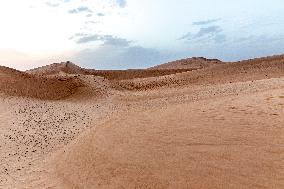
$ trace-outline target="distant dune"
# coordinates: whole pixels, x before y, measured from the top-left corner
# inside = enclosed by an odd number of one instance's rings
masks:
[[[273,56],[268,57],[229,63],[222,63],[218,59],[195,58],[180,60],[160,65],[149,69],[131,70],[98,70],[82,68],[70,62],[57,63],[22,72],[5,67],[0,67],[1,87],[0,92],[10,95],[23,96],[45,99],[57,99],[64,98],[76,93],[80,87],[90,88],[94,88],[95,82],[90,86],[90,81],[97,77],[102,77],[110,81],[109,87],[116,89],[129,90],[144,90],[153,89],[165,86],[170,87],[201,84],[212,84],[245,81],[250,81],[283,76],[284,64],[284,56]],[[88,78],[86,83],[86,76]]]
[[[284,70],[284,56],[271,56],[273,57],[268,57],[251,60],[248,60],[237,62],[218,64],[217,65],[194,71],[180,74],[160,77],[156,77],[145,79],[125,80],[118,83],[123,88],[134,90],[144,90],[151,89],[159,87],[168,86],[166,87],[173,86],[189,85],[198,84],[217,84],[233,82],[250,81],[265,79],[275,77],[282,77]]]
[[[176,68],[164,70],[152,69],[153,70],[142,69],[120,70],[102,70],[88,69],[82,68],[70,62],[64,62],[60,63],[56,63],[49,65],[37,68],[31,70],[27,70],[26,73],[34,74],[39,75],[68,75],[72,74],[91,75],[103,77],[110,80],[121,80],[126,79],[143,78],[159,76],[168,75],[182,72],[191,71],[195,69],[189,68],[182,69]]]
[[[88,73],[87,70],[80,67],[68,61],[69,62],[56,63],[49,65],[33,69],[26,71],[26,72],[31,74],[48,75],[53,75],[62,73],[63,74],[86,74]]]
[[[200,69],[217,65],[222,63],[220,60],[216,59],[207,59],[203,57],[192,57],[194,58],[189,58],[175,61],[167,63],[152,67],[152,68],[149,69]]]
[[[99,70],[82,68],[70,62],[58,63],[22,72],[0,65],[0,188],[31,188],[35,189],[52,188],[64,189],[95,188],[137,188],[141,189],[158,188],[180,188],[205,189],[209,188],[228,189],[248,188],[252,189],[267,188],[284,189],[283,169],[284,117],[284,55],[242,61],[225,63],[215,59],[195,58],[174,61],[147,69],[127,70]]]

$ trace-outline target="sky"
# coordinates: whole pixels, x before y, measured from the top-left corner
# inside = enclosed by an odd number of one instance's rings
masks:
[[[224,61],[234,61],[278,54],[284,54],[284,0],[184,0],[44,0],[0,0],[0,65],[23,70],[57,62],[71,61],[80,66],[97,69],[117,69],[144,68],[174,60],[188,57],[199,56],[210,58],[217,58]]]

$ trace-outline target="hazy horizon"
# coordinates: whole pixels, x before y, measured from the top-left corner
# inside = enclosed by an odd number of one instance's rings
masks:
[[[143,68],[178,59],[189,57],[198,57],[215,58],[225,61],[235,61],[284,53],[284,2],[279,0],[259,2],[255,0],[249,1],[241,0],[236,2],[221,0],[214,1],[204,0],[200,1],[182,0],[178,2],[170,0],[143,1],[133,0],[30,0],[23,1],[4,0],[0,2],[0,22],[1,26],[0,37],[0,65],[8,66],[17,69],[24,70],[57,62],[70,61],[87,68],[104,69],[120,69]]]

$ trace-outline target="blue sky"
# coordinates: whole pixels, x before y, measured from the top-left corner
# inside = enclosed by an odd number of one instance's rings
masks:
[[[187,57],[200,56],[211,58],[218,58],[225,61],[232,61],[284,53],[284,0],[240,0],[236,1],[228,0],[142,0],[73,0],[0,0],[0,65],[3,65],[23,70],[51,63],[69,60],[85,67],[100,69],[112,69],[143,68],[173,60]]]

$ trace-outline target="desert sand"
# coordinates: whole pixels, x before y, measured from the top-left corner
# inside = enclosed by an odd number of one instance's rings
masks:
[[[0,188],[36,188],[40,189],[55,188],[61,189],[98,188],[147,188],[235,189],[284,188],[284,55],[227,63],[214,59],[194,58],[171,62],[147,69],[113,71],[88,69],[82,68],[70,62],[54,64],[24,72],[5,67],[0,68]]]

